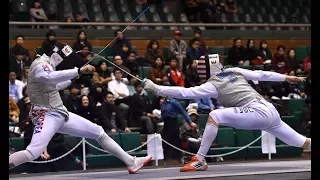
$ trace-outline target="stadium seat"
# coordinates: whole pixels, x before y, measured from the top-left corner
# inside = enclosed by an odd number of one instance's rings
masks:
[[[256,139],[254,133],[254,131],[250,130],[235,129],[236,145],[236,146],[241,147],[245,146],[250,143]]]
[[[154,5],[150,5],[149,8],[148,12],[149,11],[151,13],[156,13],[157,11],[156,12],[156,7]]]
[[[23,2],[19,3],[14,3],[15,5],[14,12],[28,12],[29,14],[29,10],[26,2]]]
[[[220,55],[225,55],[225,50],[224,46],[215,46],[213,47],[209,47],[209,52],[212,53],[218,53]]]
[[[263,15],[267,14],[266,8],[262,6],[258,6],[257,8],[259,8],[259,12],[262,16]],[[268,11],[268,13],[269,13],[269,12]]]
[[[107,6],[107,10],[109,13],[113,13],[117,11],[115,10],[114,5],[111,4]],[[100,7],[100,6],[99,6]],[[99,8],[100,9],[100,8]],[[101,10],[100,10],[101,11]]]
[[[64,12],[72,12],[73,11],[71,3],[67,3],[69,4],[64,4],[63,8],[64,6]]]
[[[115,142],[121,146],[121,142],[119,133],[109,133],[108,136],[112,138]],[[90,148],[89,149],[90,154],[98,155],[99,154],[109,154],[104,152],[103,152],[94,148],[89,145],[86,145]],[[97,141],[93,139],[86,139],[86,141],[87,141],[91,144],[101,149],[103,149]]]
[[[91,3],[94,4],[100,4],[100,0],[91,0]]]
[[[298,47],[294,47],[295,53],[296,53],[296,57],[301,60],[302,60],[308,55],[306,46],[296,46]]]
[[[223,146],[223,147],[227,146],[228,147],[235,147],[235,141],[234,132],[233,128],[219,128],[216,139],[216,143],[219,145]]]
[[[160,17],[158,13],[154,13],[153,15],[152,13],[152,22],[155,23],[161,23]],[[164,29],[163,26],[156,26],[155,29],[158,30],[163,30]]]
[[[163,47],[162,51],[163,49],[163,56],[166,61],[169,57],[168,56],[168,50],[169,52],[168,46],[164,46],[166,47]]]
[[[84,4],[78,4],[77,8],[78,6],[78,12],[82,13],[86,13],[87,11],[86,5]]]
[[[120,5],[128,4],[127,0],[119,0]]]
[[[9,143],[10,147],[15,149],[15,151],[23,150],[25,149],[24,146],[24,139],[22,138],[9,138]]]
[[[122,4],[124,5],[121,5],[120,9],[122,13],[125,13],[130,12],[127,4]]]
[[[305,100],[303,99],[290,99],[288,103],[288,108],[290,113],[293,113],[297,111],[303,111],[303,110],[305,106]]]
[[[142,67],[142,71],[140,71],[140,76],[144,78],[148,77],[148,74],[151,68],[152,67],[144,66]]]
[[[141,140],[140,133],[138,132],[133,132],[129,133],[120,133],[121,147],[124,149],[122,150],[128,151],[133,149],[136,148],[141,145]],[[146,152],[140,149],[137,150],[133,152],[128,154],[137,155],[145,155],[146,153]]]

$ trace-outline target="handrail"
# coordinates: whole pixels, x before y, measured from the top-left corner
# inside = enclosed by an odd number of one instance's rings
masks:
[[[266,23],[143,23],[140,22],[132,24],[132,26],[168,26],[189,27],[200,26],[211,27],[311,27],[311,24],[280,24],[276,23],[272,24]],[[9,21],[9,25],[49,25],[70,26],[78,25],[97,26],[126,26],[132,23],[129,22],[83,22],[85,23],[73,22],[69,23],[63,22],[27,22],[13,21]]]

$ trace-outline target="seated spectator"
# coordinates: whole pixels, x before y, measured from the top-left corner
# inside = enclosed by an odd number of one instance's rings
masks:
[[[10,122],[13,123],[18,123],[19,121],[19,119],[20,111],[18,106],[14,100],[10,95],[9,98],[9,124]]]
[[[120,47],[120,51],[118,55],[121,56],[122,59],[125,60],[126,60],[130,53],[130,52],[126,44],[121,44]]]
[[[211,0],[198,0],[199,4],[200,14],[200,20],[205,23],[214,23],[214,19],[213,10],[214,9],[213,4]],[[210,26],[209,29],[211,29]]]
[[[179,86],[184,87],[185,84],[184,77],[183,73],[179,70],[178,65],[177,59],[174,57],[172,57],[169,63],[170,63],[170,66],[168,70],[167,68],[166,74],[167,72],[168,79],[171,86]]]
[[[196,99],[196,103],[198,104],[198,110],[201,112],[207,112],[205,113],[213,111],[215,108],[215,107],[211,99],[212,98],[203,98],[199,99]]]
[[[114,36],[118,38],[117,39],[112,46],[113,54],[115,56],[120,54],[121,52],[121,48],[120,46],[124,44],[128,47],[128,51],[131,52],[132,50],[132,48],[130,40],[128,40],[128,39],[124,37],[124,35],[120,29],[119,29],[114,32]]]
[[[137,93],[136,91],[135,84],[139,82],[138,81],[137,79],[130,76],[128,77],[129,83],[127,86],[129,91],[129,96],[131,96],[135,94],[136,93]],[[146,96],[148,95],[147,90],[146,92],[143,88],[142,93]],[[136,75],[137,78],[139,78],[139,75]]]
[[[302,64],[302,61],[299,61],[296,56],[295,54],[295,50],[292,48],[290,49],[289,49],[287,53],[287,57],[291,70],[296,71],[294,72],[298,74],[302,73],[302,68],[301,70],[300,64]]]
[[[260,48],[258,52],[258,56],[259,56],[263,59],[265,64],[270,64],[273,57],[272,56],[271,50],[268,47],[267,41],[265,40],[261,40],[260,44]]]
[[[109,82],[108,85],[108,90],[114,95],[115,101],[116,106],[117,106],[120,108],[121,116],[124,120],[124,121],[128,122],[129,114],[129,107],[127,104],[129,103],[127,102],[129,95],[129,91],[127,85],[122,82],[122,76],[123,72],[119,69],[114,69],[113,74],[114,72],[115,79]]]
[[[139,74],[139,67],[138,63],[136,59],[136,53],[134,52],[130,52],[128,57],[126,58],[124,62],[124,66],[128,68],[129,69],[131,73],[136,75]]]
[[[123,131],[127,132],[131,132],[127,125],[127,121],[121,117],[120,111],[119,107],[115,106],[114,101],[114,97],[112,93],[108,91],[105,95],[104,98],[104,100],[101,107],[98,108],[103,114],[107,120],[108,119],[110,123],[111,121],[110,127],[106,129],[110,129],[110,131],[114,133],[118,131],[119,132]]]
[[[16,75],[14,71],[10,71],[9,74],[9,96],[13,98],[14,102],[16,102],[17,103],[22,97],[23,99],[23,95],[22,93],[24,85],[23,82],[20,81],[16,79]]]
[[[155,83],[159,85],[164,85],[162,84],[168,83],[168,78],[165,71],[164,72],[165,63],[162,56],[156,56],[154,60],[155,61],[154,65],[150,70],[148,74],[148,78]]]
[[[157,40],[153,39],[154,40],[150,40],[147,46],[147,48],[145,56],[145,61],[148,65],[152,66],[154,65],[154,61],[155,57],[160,56],[161,56],[161,53],[159,43]]]
[[[200,47],[205,50],[205,54],[208,54],[209,50],[208,49],[209,47],[207,46],[205,41],[203,40],[202,33],[201,29],[197,28],[196,28],[193,35],[193,39],[197,39],[200,43]],[[192,40],[190,40],[188,44],[189,47],[192,47]]]
[[[58,41],[56,39],[56,34],[53,30],[49,30],[46,34],[46,38],[43,42],[42,44],[41,51],[40,55],[45,54],[49,56],[50,54],[51,56],[52,51],[54,48],[58,43]]]
[[[111,73],[108,69],[107,65],[107,61],[106,60],[102,60],[98,63],[98,67],[96,71],[96,72],[93,73],[92,83],[94,84],[101,85],[104,87],[108,87],[107,86],[110,81],[112,81]]]
[[[200,9],[198,5],[197,0],[186,0],[184,6],[185,4],[185,10],[187,17],[190,22],[197,22],[197,13],[200,12]]]
[[[96,106],[100,106],[103,101],[103,96],[104,94],[108,89],[102,85],[96,84],[94,84],[90,86],[89,94],[88,95],[93,99],[90,99],[90,101],[92,104],[92,105]]]
[[[194,57],[193,60],[189,61],[191,62],[188,67],[185,73],[185,86],[186,88],[198,86],[201,84],[201,80],[197,71],[197,61]]]
[[[34,22],[43,22],[48,20],[48,19],[42,7],[41,6],[40,2],[37,0],[35,0],[31,8],[30,9],[30,13],[31,21]]]
[[[88,51],[92,51],[92,47],[91,43],[87,40],[87,35],[85,31],[84,30],[80,30],[77,35],[77,39],[74,43],[73,46],[73,50],[75,51],[79,51],[83,49],[81,48],[85,46],[88,47]]]
[[[21,80],[22,76],[22,73],[25,66],[30,66],[32,62],[31,59],[29,59],[25,58],[25,51],[23,47],[21,46],[15,46],[17,47],[13,49],[13,53],[14,57],[10,58],[9,61],[9,68],[15,72],[17,77],[17,79]]]
[[[75,18],[76,16],[76,21],[74,22],[82,22],[80,23],[90,22],[89,19],[85,18],[80,14],[82,13],[76,13]],[[87,26],[82,25],[78,26],[78,28],[83,29],[88,29],[88,26]]]
[[[283,81],[283,84],[287,94],[290,96],[290,94],[296,94],[300,96],[300,97],[304,97],[305,94],[303,89],[301,89],[300,84],[291,84],[285,81],[284,83]],[[296,75],[295,71],[291,70],[287,73],[290,76],[296,76]]]
[[[187,58],[189,62],[192,58],[194,58],[199,59],[200,57],[205,55],[205,49],[200,46],[200,42],[199,40],[194,38],[194,39],[191,40],[191,44],[193,45],[187,48]],[[184,62],[184,65],[182,69],[185,69],[185,65],[189,63]]]
[[[225,6],[225,10],[227,13],[231,13],[234,14],[238,13],[238,9],[236,4],[234,0],[227,0]]]
[[[132,113],[131,116],[130,126],[135,127],[141,127],[141,133],[144,134],[151,134],[155,133],[156,124],[153,121],[152,117],[153,117],[151,113],[152,113],[151,104],[148,96],[144,95],[143,90],[143,86],[140,82],[136,82],[135,87],[136,92],[131,98],[130,96],[129,105]]]
[[[32,61],[31,57],[30,56],[29,51],[25,48],[23,47],[25,39],[23,35],[17,35],[15,38],[15,40],[16,44],[11,48],[10,48],[9,52],[10,50],[11,55],[13,55],[12,57],[14,57],[14,53],[14,51],[15,53],[17,48],[21,48],[24,53],[23,54],[25,60],[27,61],[31,60]]]
[[[81,105],[80,98],[77,96],[80,95],[80,85],[76,84],[72,84],[69,89],[70,89],[70,93],[69,97],[67,97],[64,103],[64,104],[68,111],[73,113],[78,114],[78,113],[80,109],[80,103]]]
[[[183,67],[183,63],[184,61],[187,57],[186,55],[187,51],[187,47],[188,47],[186,42],[185,41],[181,39],[182,33],[178,30],[177,29],[174,33],[174,39],[172,39],[169,43],[169,47],[168,56],[170,57],[174,57],[178,60],[179,64],[178,62],[180,68]]]
[[[274,55],[272,61],[272,69],[276,72],[283,74],[288,74],[289,69],[290,69],[288,60],[284,52],[285,51],[285,47],[283,45],[279,45],[277,48],[277,52]]]
[[[118,56],[114,56],[114,61],[113,59],[114,64],[121,68],[122,69],[129,73],[131,73],[130,69],[125,66],[124,67],[123,61],[121,57],[122,56],[116,55]],[[129,82],[127,78],[128,74],[127,76],[127,73],[124,72],[122,75],[122,81],[126,84],[130,83]],[[115,77],[115,76],[113,72],[115,69],[119,69],[116,67],[114,67],[112,71],[111,76],[114,81]]]
[[[309,75],[311,75],[311,53],[306,57],[304,59],[303,64],[304,68],[304,72]]]
[[[236,38],[235,40],[234,38],[234,43],[232,47],[229,50],[227,60],[228,58],[227,63],[228,65],[237,66],[249,66],[250,62],[249,61],[245,61],[246,57],[246,50],[244,46],[242,44],[242,40],[240,38]]]
[[[28,96],[27,91],[27,87],[26,85],[23,89],[22,95],[23,93],[23,98],[19,100],[17,104],[19,108],[20,112],[19,119],[22,121],[26,121],[24,120],[28,119],[31,106],[30,99]]]
[[[24,86],[28,85],[27,84],[27,80],[30,69],[28,66],[25,66],[22,73],[21,81],[23,82]]]
[[[249,39],[247,42],[247,55],[246,60],[249,60],[251,65],[262,65],[264,61],[263,60],[261,57],[262,56],[259,56],[257,51],[255,47],[255,41],[253,39]]]
[[[78,27],[74,25],[67,25],[65,26],[61,26],[61,28],[66,29],[75,29]],[[66,17],[64,22],[68,23],[72,23],[72,20],[70,16],[68,16]]]

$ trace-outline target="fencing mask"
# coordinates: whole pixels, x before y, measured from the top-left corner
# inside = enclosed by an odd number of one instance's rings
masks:
[[[57,70],[60,70],[71,69],[78,66],[83,60],[80,56],[75,53],[71,47],[67,44],[60,44],[56,46],[55,46],[49,60],[50,65]]]

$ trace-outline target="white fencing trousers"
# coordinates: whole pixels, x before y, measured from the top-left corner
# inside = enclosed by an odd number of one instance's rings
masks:
[[[49,142],[51,140],[55,133],[59,133],[72,135],[72,136],[88,138],[93,139],[97,139],[105,133],[102,127],[97,125],[82,117],[73,113],[69,112],[69,116],[67,122],[65,115],[56,111],[48,111],[40,118],[35,126],[33,134],[32,139],[26,150],[30,152],[25,154],[28,156],[32,155],[32,157],[28,157],[29,161],[37,158],[43,153]]]
[[[263,99],[255,100],[241,107],[233,107],[222,109],[218,109],[210,112],[209,115],[216,123],[220,125],[227,126],[239,129],[254,130],[263,130],[268,132],[272,134],[288,145],[296,147],[302,147],[306,140],[306,138],[295,131],[292,128],[282,121],[280,116],[278,112],[274,106],[270,103]]]

